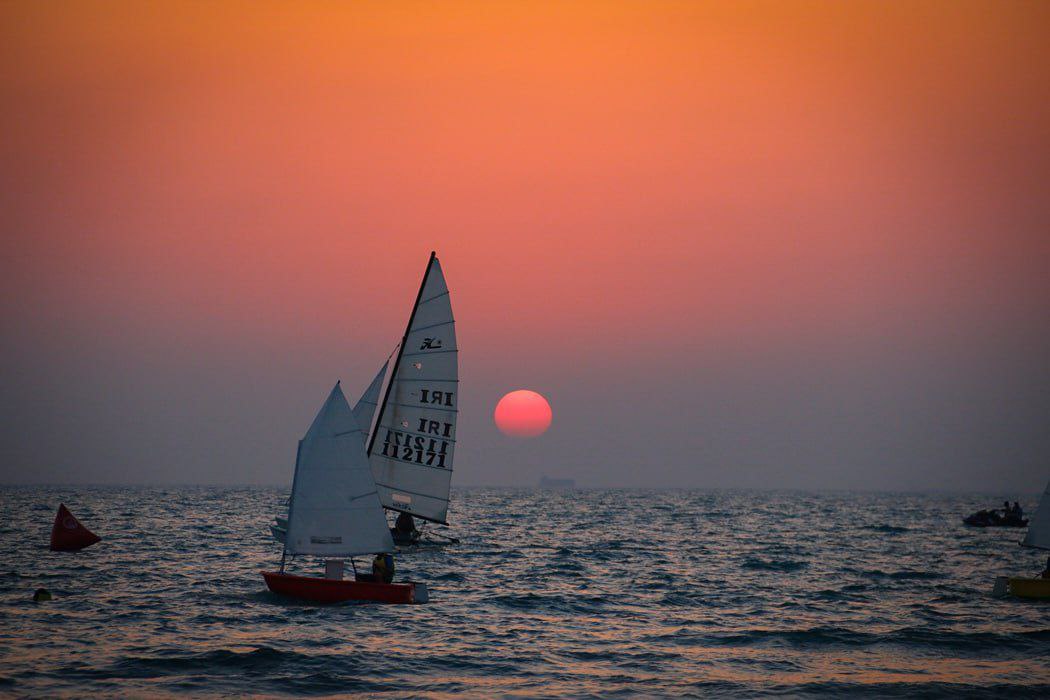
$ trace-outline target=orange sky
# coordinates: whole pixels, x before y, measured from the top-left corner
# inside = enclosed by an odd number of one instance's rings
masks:
[[[581,372],[639,375],[684,348],[703,357],[810,352],[879,353],[902,336],[918,346],[1008,334],[1017,345],[1044,343],[1050,286],[1050,137],[1050,4],[1037,2],[427,3],[23,3],[0,7],[0,186],[5,344],[30,377],[45,374],[42,359],[71,366],[70,345],[93,357],[124,351],[152,357],[301,353],[308,366],[342,352],[344,378],[364,383],[401,332],[427,253],[436,248],[452,285],[465,363],[488,395],[521,386],[549,391],[567,381],[565,367],[586,361]]]

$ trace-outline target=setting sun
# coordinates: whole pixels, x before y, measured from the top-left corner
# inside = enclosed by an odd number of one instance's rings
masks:
[[[494,419],[499,430],[505,434],[517,437],[533,437],[543,434],[549,428],[552,418],[552,410],[547,400],[541,394],[528,390],[517,390],[508,393],[499,401],[494,412]]]

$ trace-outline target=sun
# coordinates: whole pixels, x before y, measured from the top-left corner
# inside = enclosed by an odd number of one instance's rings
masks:
[[[522,389],[509,392],[500,399],[494,411],[494,420],[500,431],[507,435],[518,437],[533,437],[543,434],[549,428],[552,418],[552,410],[547,400],[537,392]]]

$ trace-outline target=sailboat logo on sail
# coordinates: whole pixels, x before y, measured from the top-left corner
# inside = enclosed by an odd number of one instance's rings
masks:
[[[428,337],[424,338],[423,342],[420,347],[420,350],[433,349],[438,349],[442,348],[442,343],[441,339],[437,338],[432,338]]]

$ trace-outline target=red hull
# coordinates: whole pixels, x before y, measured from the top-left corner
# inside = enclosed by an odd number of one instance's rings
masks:
[[[99,542],[101,538],[96,535],[82,525],[63,504],[61,503],[53,525],[50,542],[50,549],[54,551],[76,551]]]
[[[261,572],[270,590],[275,593],[286,596],[319,603],[335,603],[354,600],[398,604],[426,603],[424,591],[417,592],[417,583],[380,583],[307,577],[271,572]]]

